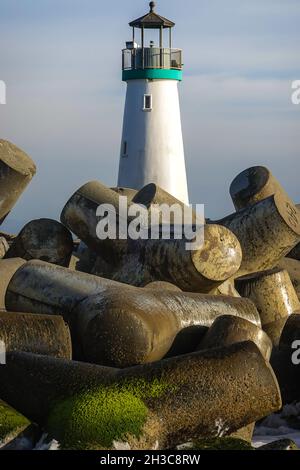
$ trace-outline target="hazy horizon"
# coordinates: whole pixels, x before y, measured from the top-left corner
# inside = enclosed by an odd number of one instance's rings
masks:
[[[97,179],[109,186],[116,186],[126,84],[121,82],[121,50],[132,35],[128,23],[148,11],[148,1],[141,0],[101,2],[94,0],[26,0],[1,0],[0,78],[7,85],[7,105],[0,105],[0,138],[10,140],[28,153],[37,164],[37,174],[3,225],[0,230],[17,231],[29,220],[42,217],[58,219],[65,202],[76,189],[87,181]],[[157,12],[175,21],[174,46],[184,50],[184,81],[179,85],[189,190],[191,203],[206,204],[206,216],[217,219],[234,210],[229,194],[229,184],[240,171],[256,164],[269,167],[295,201],[299,203],[300,106],[291,103],[292,81],[300,79],[300,0],[201,0],[157,0]]]

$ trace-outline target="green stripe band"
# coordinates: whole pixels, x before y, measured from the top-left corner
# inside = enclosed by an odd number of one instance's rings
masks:
[[[182,81],[182,71],[174,69],[142,69],[138,70],[124,70],[122,76],[122,80],[124,81],[140,79],[164,79]]]

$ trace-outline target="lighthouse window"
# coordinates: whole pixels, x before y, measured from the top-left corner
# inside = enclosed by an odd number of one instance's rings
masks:
[[[127,157],[128,156],[127,153],[128,148],[127,141],[125,141],[123,142],[123,146],[122,153],[123,157]]]
[[[144,106],[143,110],[146,111],[152,110],[152,95],[145,94],[144,97]]]

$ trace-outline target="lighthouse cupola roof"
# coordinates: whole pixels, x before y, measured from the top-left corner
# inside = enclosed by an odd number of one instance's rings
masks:
[[[154,1],[151,1],[149,5],[151,10],[145,15],[129,23],[130,26],[136,28],[152,29],[167,28],[172,28],[176,25],[174,22],[163,17],[157,14],[155,10],[156,5]]]

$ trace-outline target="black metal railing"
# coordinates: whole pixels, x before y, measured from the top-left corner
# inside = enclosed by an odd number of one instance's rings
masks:
[[[160,48],[152,47],[147,48],[142,48],[124,49],[122,52],[122,66],[123,70],[132,70],[147,69],[151,68],[156,69],[171,69],[182,70],[183,66],[182,61],[182,50],[178,49]]]

